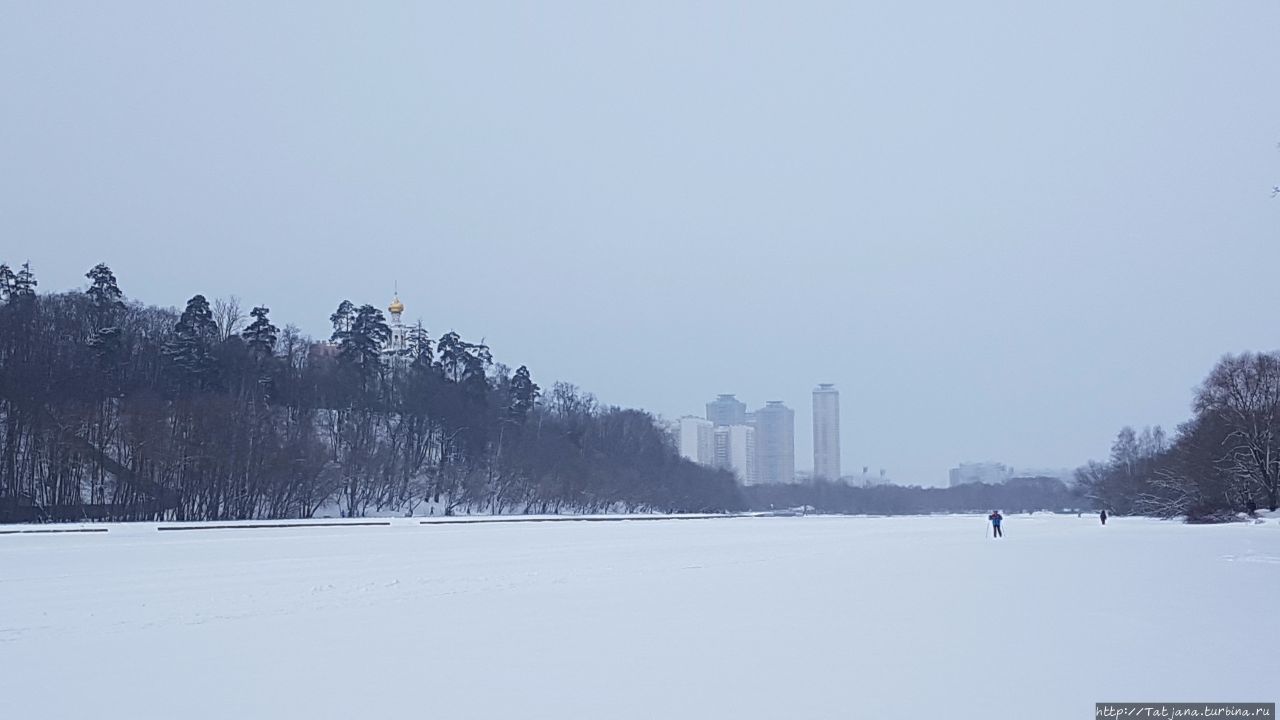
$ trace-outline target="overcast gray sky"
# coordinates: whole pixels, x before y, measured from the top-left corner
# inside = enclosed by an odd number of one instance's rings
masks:
[[[130,297],[175,306],[196,292],[270,305],[274,317],[320,337],[341,298],[386,305],[397,281],[410,318],[490,342],[500,361],[529,365],[537,381],[572,380],[608,403],[642,407],[670,417],[699,412],[716,393],[735,392],[752,407],[781,398],[797,411],[797,467],[811,467],[809,390],[820,381],[842,389],[844,468],[885,468],[899,481],[938,485],[957,461],[994,459],[1020,466],[1073,466],[1104,453],[1121,424],[1175,424],[1187,417],[1191,391],[1223,352],[1280,347],[1280,200],[1268,196],[1280,177],[1280,2],[1227,2],[522,2],[0,2],[0,260],[32,262],[45,290],[77,288],[91,264],[108,261]]]

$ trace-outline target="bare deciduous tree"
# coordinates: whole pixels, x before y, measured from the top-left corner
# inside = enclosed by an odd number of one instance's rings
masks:
[[[1251,492],[1257,492],[1264,496],[1269,507],[1274,510],[1277,505],[1277,489],[1280,476],[1280,356],[1269,353],[1245,353],[1235,356],[1228,355],[1219,362],[1196,394],[1195,408],[1200,415],[1212,414],[1220,418],[1229,431],[1220,462],[1225,463],[1234,474],[1246,482]]]
[[[241,307],[239,297],[232,295],[224,299],[220,298],[214,300],[213,307],[213,317],[218,329],[219,341],[224,342],[241,330],[246,319]]]

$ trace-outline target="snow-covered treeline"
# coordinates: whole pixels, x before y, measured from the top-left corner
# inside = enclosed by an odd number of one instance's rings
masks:
[[[513,371],[492,361],[489,348],[449,332],[434,340],[421,325],[409,328],[403,348],[388,357],[389,329],[380,309],[343,302],[331,317],[335,331],[328,342],[312,341],[293,327],[277,328],[264,306],[243,314],[235,302],[192,297],[181,313],[125,300],[110,269],[101,264],[90,271],[85,292],[38,294],[31,270],[0,266],[0,520],[306,518],[324,506],[354,517],[375,511],[590,512],[611,510],[716,511],[740,509],[742,500],[732,476],[681,460],[655,418],[641,411],[599,406],[591,395],[560,382],[544,393],[524,366]]]
[[[903,515],[937,513],[985,513],[993,509],[1001,509],[1006,512],[1020,512],[1078,510],[1092,507],[1089,501],[1059,479],[1047,477],[1019,477],[1000,484],[969,483],[947,488],[884,484],[865,487],[821,480],[812,483],[789,485],[760,485],[744,488],[748,504],[754,508],[809,506],[822,513],[890,515]]]
[[[1228,355],[1221,359],[1196,391],[1193,405],[1194,417],[1181,425],[1171,441],[1158,426],[1138,433],[1128,426],[1118,433],[1108,462],[1092,462],[1077,472],[1078,486],[1096,503],[1118,513],[1163,516],[1184,516],[1193,521],[1228,517],[1262,507],[1277,510],[1280,475],[1280,352]]]

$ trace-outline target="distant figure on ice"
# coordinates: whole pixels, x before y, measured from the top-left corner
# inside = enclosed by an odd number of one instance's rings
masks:
[[[999,511],[993,510],[988,518],[991,523],[993,531],[993,537],[1002,537],[1001,525],[1003,518]]]
[[[1257,508],[1257,504],[1252,498],[1248,498],[1246,505],[1247,514],[1252,517],[1256,516]]]
[[[1105,526],[1108,517],[1104,508],[1100,513],[1101,525]]]

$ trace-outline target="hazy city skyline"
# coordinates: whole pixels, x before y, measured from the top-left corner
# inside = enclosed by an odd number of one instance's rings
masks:
[[[569,380],[609,404],[644,408],[670,419],[696,413],[715,392],[734,392],[753,408],[777,399],[806,416],[814,382],[835,382],[847,403],[841,421],[844,468],[886,468],[896,482],[944,485],[956,463],[993,458],[1014,466],[1069,467],[1104,456],[1121,425],[1161,424],[1171,432],[1189,416],[1192,391],[1223,353],[1280,347],[1280,335],[1252,311],[1280,305],[1280,200],[1269,197],[1280,178],[1280,93],[1275,93],[1280,3],[1164,3],[736,3],[528,6],[311,3],[287,7],[235,1],[213,5],[10,3],[0,23],[0,73],[9,110],[0,121],[0,261],[32,262],[45,292],[81,287],[92,264],[110,263],[129,297],[179,308],[192,294],[235,295],[316,337],[328,337],[328,316],[343,298],[385,308],[398,284],[407,323],[422,319],[434,338],[451,329],[490,343],[497,361],[528,366],[538,384]],[[800,470],[813,458],[809,422],[795,433]]]

